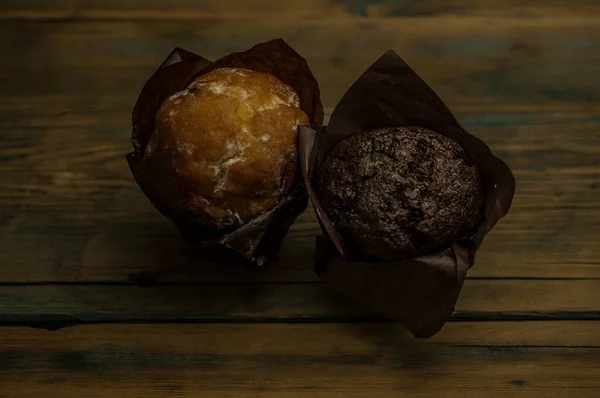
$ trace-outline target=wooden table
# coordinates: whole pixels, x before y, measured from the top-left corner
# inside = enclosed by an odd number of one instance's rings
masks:
[[[211,1],[189,0],[1,0],[0,15],[0,397],[148,397],[171,396],[202,397],[398,397],[600,397],[600,5],[597,1],[437,0],[391,1],[363,0]],[[414,340],[408,333],[322,285],[312,271],[314,236],[320,232],[310,208],[299,218],[284,241],[279,260],[261,270],[189,259],[171,223],[156,212],[132,179],[123,155],[130,150],[130,111],[146,78],[176,45],[215,58],[281,36],[306,57],[320,82],[327,113],[355,78],[389,47],[398,51],[444,99],[467,129],[484,140],[514,169],[517,191],[511,212],[486,239],[466,282],[454,316],[440,334],[429,340]]]

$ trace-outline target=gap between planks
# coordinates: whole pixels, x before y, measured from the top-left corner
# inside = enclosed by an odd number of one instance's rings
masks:
[[[220,322],[312,323],[345,322],[386,322],[382,317],[363,308],[358,304],[321,283],[295,284],[164,285],[151,287],[78,285],[0,286],[0,322],[6,325],[27,325],[45,328],[55,328],[82,323],[145,322],[201,323]],[[454,320],[476,322],[488,321],[563,320],[600,320],[600,280],[467,280],[456,307]]]

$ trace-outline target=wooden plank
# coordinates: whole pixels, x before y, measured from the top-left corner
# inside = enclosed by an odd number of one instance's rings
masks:
[[[183,247],[170,224],[155,212],[132,181],[121,155],[128,151],[129,111],[144,79],[173,46],[182,45],[216,57],[282,34],[309,59],[322,83],[324,97],[329,111],[352,80],[389,46],[398,49],[449,103],[470,130],[481,137],[515,169],[519,187],[512,212],[486,240],[470,276],[519,277],[600,277],[597,240],[599,175],[596,169],[598,109],[598,73],[588,73],[587,65],[596,65],[600,28],[589,20],[567,17],[503,19],[498,15],[497,19],[445,17],[433,17],[420,22],[374,20],[370,26],[354,20],[296,22],[264,21],[249,33],[250,21],[128,22],[70,22],[36,23],[7,21],[0,26],[0,49],[6,54],[20,54],[0,60],[0,125],[3,145],[0,150],[0,206],[0,250],[4,253],[0,277],[5,282],[48,281],[93,281],[120,282],[145,276],[161,281],[275,281],[312,281],[313,236],[319,232],[310,210],[297,221],[284,245],[279,262],[264,270],[234,270],[230,267],[196,262],[181,254]]]
[[[505,16],[543,16],[560,12],[567,13],[593,13],[599,11],[598,4],[593,0],[577,0],[566,4],[561,1],[533,0],[526,3],[516,0],[418,0],[414,1],[374,0],[294,0],[283,3],[271,0],[256,0],[250,3],[238,0],[227,0],[216,2],[205,0],[171,0],[167,2],[158,0],[88,0],[84,2],[73,0],[4,0],[0,7],[0,17],[15,19],[103,18],[120,19],[163,18],[175,18],[182,19],[201,16],[205,17],[212,16],[235,18],[252,16],[259,17],[275,16],[279,18],[314,18],[351,16],[366,17],[433,16],[442,14],[493,16],[499,13]]]
[[[12,285],[0,285],[0,322],[7,324],[30,325],[50,328],[79,323],[112,322],[294,322],[332,322],[368,320],[380,322],[383,318],[369,311],[338,293],[319,283],[268,284],[244,283],[240,284],[185,284],[144,287],[125,285],[64,284]],[[480,320],[600,319],[600,280],[476,280],[467,281],[456,308],[455,320]]]
[[[75,0],[5,0],[0,6],[0,18],[13,19],[57,19],[72,18],[83,19],[92,18],[115,19],[138,19],[155,18],[159,19],[170,18],[185,19],[203,17],[212,17],[231,18],[252,16],[261,17],[274,16],[292,18],[299,18],[316,17],[320,15],[337,16],[349,15],[348,7],[343,4],[325,0],[294,0],[283,3],[279,3],[272,0],[256,0],[251,3],[237,0],[225,0],[217,3],[205,0],[178,0],[165,2],[161,0],[126,0],[120,1],[110,0],[106,1],[90,0],[83,2]]]
[[[391,325],[355,324],[309,325],[111,325],[77,327],[54,332],[15,328],[0,328],[0,381],[0,393],[5,397],[39,396],[62,397],[146,396],[153,397],[171,396],[302,397],[379,397],[396,396],[419,397],[595,397],[600,387],[599,322],[531,322],[527,323],[504,323],[452,324],[430,341],[415,340]]]
[[[85,93],[65,94],[55,93],[53,94],[28,98],[21,96],[0,97],[0,112],[4,117],[0,122],[4,132],[21,130],[23,137],[30,133],[35,133],[43,128],[71,128],[78,127],[86,130],[92,127],[104,127],[109,132],[117,132],[127,135],[130,125],[132,103],[125,103],[123,96],[131,98],[131,94],[125,93],[121,96],[107,96],[100,102]],[[467,129],[483,126],[489,127],[542,125],[551,123],[555,125],[574,125],[600,122],[596,104],[560,104],[548,102],[533,105],[519,104],[456,104],[453,108],[454,114]],[[334,105],[325,105],[325,122],[328,121]]]
[[[238,323],[216,324],[125,324],[79,325],[50,332],[33,328],[13,327],[0,327],[1,348],[22,349],[88,349],[100,339],[105,347],[128,347],[132,349],[149,350],[169,349],[173,352],[192,350],[196,347],[208,354],[234,355],[244,350],[248,353],[309,353],[331,348],[338,342],[340,352],[373,349],[376,344],[392,349],[406,346],[505,347],[557,347],[570,348],[579,347],[600,348],[600,322],[589,321],[485,322],[449,322],[441,332],[429,339],[416,339],[399,325],[391,323],[346,323],[298,324],[272,323],[258,324]],[[314,336],[307,345],[301,346],[294,343],[307,340],[305,336]],[[254,334],[265,342],[261,345],[254,339],[243,339]]]
[[[81,281],[114,282],[136,279],[141,273],[160,282],[193,281],[225,282],[230,281],[313,281],[314,236],[321,233],[311,207],[298,219],[285,239],[278,261],[263,269],[250,269],[197,261],[185,255],[184,247],[171,224],[152,207],[132,179],[123,156],[129,149],[126,121],[121,125],[94,125],[93,119],[80,126],[64,127],[8,128],[2,131],[3,142],[0,146],[0,179],[4,183],[0,195],[0,250],[3,254],[0,280],[6,282],[49,281]],[[517,192],[511,212],[492,232],[482,246],[470,276],[483,277],[553,277],[600,278],[598,234],[600,203],[597,198],[600,176],[597,160],[600,156],[600,137],[596,133],[598,123],[575,123],[539,113],[536,124],[493,125],[499,123],[471,122],[470,130],[483,139],[512,167],[517,179]]]
[[[258,42],[281,36],[307,58],[322,87],[323,99],[327,106],[333,106],[357,76],[389,48],[395,49],[426,79],[453,108],[469,105],[526,106],[547,106],[552,104],[558,109],[596,106],[600,98],[600,79],[596,71],[600,30],[596,17],[498,18],[438,17],[417,19],[361,21],[356,19],[323,21],[249,20],[236,21],[205,19],[187,21],[111,22],[100,21],[39,23],[8,20],[0,26],[0,50],[7,54],[19,54],[19,57],[4,57],[0,62],[0,78],[5,82],[0,88],[0,96],[19,102],[29,102],[29,98],[44,96],[76,96],[81,101],[78,107],[61,109],[68,114],[103,99],[114,103],[114,107],[122,111],[131,108],[142,85],[149,75],[175,46],[180,46],[213,58],[248,48]]]

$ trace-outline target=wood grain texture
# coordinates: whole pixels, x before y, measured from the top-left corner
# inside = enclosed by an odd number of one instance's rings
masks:
[[[68,0],[4,0],[0,7],[0,17],[16,19],[48,19],[71,18],[140,19],[144,18],[171,19],[184,19],[203,17],[235,18],[250,17],[266,18],[271,17],[297,19],[301,18],[362,17],[436,16],[445,14],[475,16],[495,16],[500,13],[504,16],[522,17],[527,16],[553,16],[559,13],[573,13],[580,14],[598,12],[600,8],[595,0],[576,0],[568,3],[558,0],[536,0],[525,2],[514,0],[358,0],[292,0],[282,3],[270,0],[255,0],[251,2],[244,2],[237,0],[227,0],[216,2],[205,0]]]
[[[600,386],[597,376],[600,369],[600,333],[598,322],[538,322],[522,323],[506,322],[492,327],[486,323],[452,323],[431,341],[416,341],[394,325],[352,324],[318,325],[110,325],[77,327],[54,332],[17,328],[1,328],[0,394],[6,397],[38,396],[67,397],[139,396],[160,397],[164,396],[299,397],[481,397],[484,392],[486,397],[595,397]]]
[[[121,110],[130,109],[142,85],[153,70],[176,45],[200,53],[213,59],[275,37],[282,37],[307,59],[320,82],[325,105],[332,107],[353,81],[386,50],[393,48],[409,62],[453,108],[466,105],[525,106],[553,106],[557,109],[587,107],[599,101],[599,77],[595,72],[598,58],[597,47],[600,31],[595,17],[571,17],[506,19],[499,16],[492,18],[469,18],[447,17],[365,20],[355,18],[305,21],[278,19],[261,20],[259,29],[255,20],[230,21],[211,18],[187,21],[93,21],[47,22],[7,21],[0,24],[0,50],[11,55],[2,59],[0,76],[20,83],[3,85],[0,95],[26,99],[30,97],[76,95],[82,99],[81,106],[96,103],[99,97]]]
[[[165,55],[178,44],[214,58],[281,34],[306,57],[319,77],[328,111],[357,76],[388,47],[396,48],[450,105],[467,129],[481,138],[514,169],[517,180],[517,195],[511,212],[486,240],[470,275],[481,277],[600,277],[597,237],[600,205],[597,195],[600,184],[599,151],[599,75],[593,71],[598,59],[599,25],[556,13],[552,18],[535,18],[526,15],[514,21],[498,14],[493,21],[478,17],[434,16],[418,22],[400,19],[355,18],[304,21],[262,20],[258,28],[253,21],[211,20],[140,22],[109,21],[7,22],[0,25],[0,50],[9,55],[0,61],[0,135],[0,180],[3,188],[0,194],[0,249],[4,254],[0,280],[8,282],[45,281],[119,282],[138,278],[140,273],[157,281],[312,281],[313,236],[320,232],[310,209],[298,219],[285,242],[278,262],[267,269],[234,271],[235,267],[201,263],[187,257],[173,227],[152,208],[132,179],[122,155],[128,151],[129,112],[142,83]],[[118,9],[117,3],[94,3],[44,2],[49,8],[88,7],[92,9]],[[122,6],[135,8],[132,2]]]
[[[171,224],[152,207],[134,182],[123,157],[130,145],[123,132],[128,126],[99,126],[91,124],[86,126],[36,128],[26,132],[17,128],[8,128],[2,133],[6,140],[0,150],[0,176],[5,184],[0,196],[2,223],[0,249],[4,254],[0,277],[5,282],[48,281],[79,281],[116,282],[134,279],[141,273],[157,282],[198,281],[222,282],[233,281],[313,281],[314,236],[321,233],[312,210],[308,209],[291,229],[285,240],[277,262],[261,270],[201,262],[186,256],[184,247]],[[600,277],[600,263],[598,259],[598,226],[600,222],[600,204],[598,200],[600,144],[596,123],[575,123],[558,119],[553,123],[521,124],[497,126],[474,122],[469,129],[483,139],[513,168],[517,181],[517,192],[511,212],[489,235],[478,254],[477,262],[470,275],[480,277]]]
[[[0,1],[0,193],[0,398],[109,396],[252,397],[597,397],[600,390],[600,155],[600,4],[594,0],[321,0],[220,0],[4,0]],[[468,130],[481,138],[514,169],[518,188],[511,212],[487,238],[477,256],[451,321],[430,341],[415,340],[398,325],[390,323],[318,282],[312,270],[314,236],[320,232],[311,209],[301,215],[285,240],[278,261],[261,269],[202,262],[189,257],[170,223],[154,210],[132,179],[123,156],[129,150],[130,112],[142,84],[173,47],[180,46],[214,59],[276,37],[282,37],[307,59],[320,84],[327,113],[358,75],[386,50],[393,47],[439,93]]]
[[[140,322],[339,322],[356,320],[383,321],[382,317],[364,308],[320,283],[261,284],[244,283],[240,284],[192,284],[145,287],[125,285],[6,285],[0,286],[0,324],[18,324],[52,328],[77,323]],[[600,280],[475,280],[466,281],[453,318],[459,320],[563,319],[581,319],[600,320]]]

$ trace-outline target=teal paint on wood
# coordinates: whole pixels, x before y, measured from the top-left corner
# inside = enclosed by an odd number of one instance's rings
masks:
[[[394,5],[402,5],[416,3],[420,2],[422,0],[337,0],[337,2],[344,3],[349,3],[347,7],[350,13],[355,16],[360,17],[367,17],[367,10],[369,6]]]
[[[420,40],[413,45],[413,50],[421,56],[436,58],[444,58],[466,60],[471,60],[475,59],[479,60],[491,58],[502,58],[510,56],[514,43],[514,38],[511,36],[501,36],[489,34],[490,35],[467,36],[448,38],[438,38],[426,40]]]
[[[452,85],[454,90],[468,96],[479,98],[483,97],[506,103],[532,103],[557,102],[586,104],[600,101],[600,93],[597,88],[600,87],[600,76],[597,72],[598,68],[596,64],[589,63],[575,66],[566,64],[559,64],[544,66],[500,65],[496,67],[464,75],[458,78],[445,78],[443,85]]]

